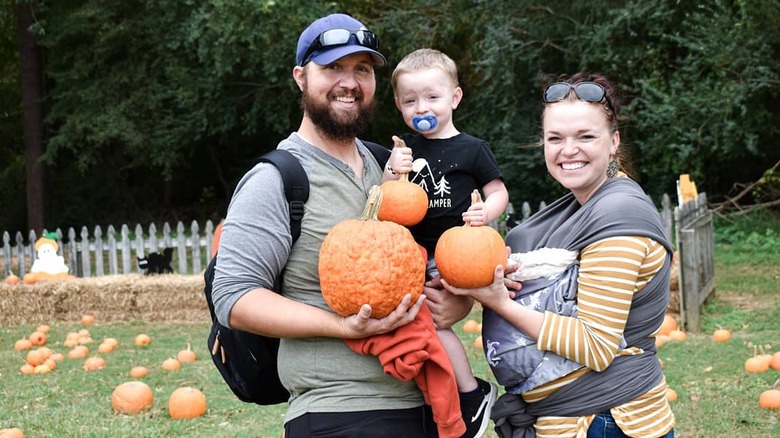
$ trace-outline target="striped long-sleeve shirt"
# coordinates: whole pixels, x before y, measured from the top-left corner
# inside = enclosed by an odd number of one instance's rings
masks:
[[[530,403],[540,401],[558,389],[572,382],[585,373],[604,371],[616,356],[636,354],[642,351],[635,347],[619,348],[633,296],[640,293],[662,266],[666,256],[666,249],[654,240],[644,237],[613,237],[596,242],[581,250],[578,293],[578,317],[569,317],[546,312],[538,341],[538,349],[551,351],[584,365],[581,369],[523,393],[523,398]],[[612,408],[611,413],[621,430],[630,437],[659,437],[669,432],[676,422],[665,397],[666,385],[665,378],[654,388],[631,402]],[[535,426],[538,437],[585,437],[594,415],[582,417],[562,417],[542,416],[537,419]]]

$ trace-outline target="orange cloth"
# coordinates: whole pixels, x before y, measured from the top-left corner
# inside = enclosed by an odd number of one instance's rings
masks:
[[[462,420],[457,385],[449,358],[441,343],[435,330],[431,313],[425,303],[414,321],[391,332],[362,339],[344,340],[349,347],[360,354],[377,356],[384,368],[385,373],[403,381],[414,380],[423,393],[426,403],[431,405],[440,438],[461,437],[466,430],[465,424]]]

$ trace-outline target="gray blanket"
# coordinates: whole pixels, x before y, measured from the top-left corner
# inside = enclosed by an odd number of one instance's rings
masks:
[[[590,244],[609,237],[634,235],[648,237],[664,245],[669,253],[665,264],[640,294],[636,294],[632,302],[624,333],[625,344],[645,350],[641,355],[617,356],[604,372],[589,372],[537,403],[530,405],[525,403],[520,395],[507,392],[499,398],[491,414],[500,437],[535,437],[533,424],[537,416],[577,416],[595,414],[609,408],[623,404],[645,393],[660,382],[663,377],[659,362],[656,358],[654,340],[649,337],[662,323],[669,296],[669,269],[673,249],[664,231],[660,216],[650,200],[635,182],[627,178],[611,178],[583,206],[579,204],[570,192],[520,225],[511,230],[506,239],[513,252],[526,252],[540,248],[559,248],[578,251]],[[483,338],[488,339],[508,336],[499,332],[507,330],[504,320],[486,308],[483,317]],[[507,375],[507,370],[501,368],[510,361],[501,361],[491,365],[496,376]],[[513,382],[510,389],[522,383]]]

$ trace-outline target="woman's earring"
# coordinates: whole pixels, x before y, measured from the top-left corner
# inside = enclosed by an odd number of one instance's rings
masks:
[[[611,178],[616,177],[619,171],[619,166],[617,160],[618,159],[612,158],[608,165],[606,173],[608,178]]]

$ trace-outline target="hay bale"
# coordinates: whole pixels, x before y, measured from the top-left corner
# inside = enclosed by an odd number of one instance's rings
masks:
[[[80,321],[83,314],[94,314],[97,321],[129,321],[133,320],[205,322],[211,320],[203,293],[204,281],[202,275],[159,275],[145,276],[138,274],[129,274],[76,279],[51,282],[41,282],[31,285],[0,285],[0,324],[9,325]]]

